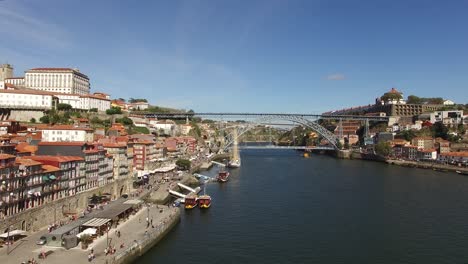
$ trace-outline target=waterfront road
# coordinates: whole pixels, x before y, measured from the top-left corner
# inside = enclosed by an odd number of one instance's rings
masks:
[[[81,244],[77,247],[68,250],[61,248],[35,245],[35,243],[47,230],[35,233],[27,237],[21,241],[16,242],[10,249],[10,252],[7,256],[6,247],[0,249],[0,263],[5,264],[13,263],[17,264],[32,258],[34,258],[40,263],[62,264],[65,263],[88,263],[88,255],[92,247],[96,258],[90,263],[106,263],[106,259],[110,263],[113,255],[105,256],[104,250],[107,246],[106,235],[102,236],[97,239],[85,250],[81,249]],[[130,216],[129,220],[121,224],[116,228],[112,228],[108,234],[110,244],[116,248],[116,254],[124,250],[133,244],[134,240],[139,240],[145,237],[145,231],[151,232],[151,224],[147,230],[146,218],[153,219],[154,228],[158,228],[164,219],[168,218],[170,214],[179,208],[168,207],[163,205],[151,205],[149,208],[145,206],[134,215]],[[39,260],[38,256],[41,251],[47,251],[50,250],[55,251],[44,260]],[[116,231],[120,231],[121,237],[117,237]],[[124,247],[120,248],[123,243]]]

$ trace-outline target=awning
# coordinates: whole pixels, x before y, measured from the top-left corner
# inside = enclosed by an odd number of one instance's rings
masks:
[[[45,181],[49,181],[49,177],[45,175],[43,177],[42,175],[42,180]]]
[[[14,236],[23,235],[27,234],[26,233],[26,231],[20,230],[12,230],[14,231],[7,232],[3,234],[0,235],[0,238],[6,238]]]
[[[112,219],[104,218],[92,218],[92,219],[84,223],[82,226],[99,227],[100,227],[105,224],[109,222]]]
[[[51,180],[55,180],[56,178],[56,176],[52,175],[50,175],[49,178]]]
[[[82,232],[76,235],[79,238],[81,238],[81,236],[86,235],[95,235],[97,231],[95,228],[88,228],[86,229]]]

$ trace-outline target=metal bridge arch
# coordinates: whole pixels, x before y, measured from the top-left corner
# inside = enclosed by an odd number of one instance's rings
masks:
[[[261,117],[250,123],[244,127],[242,129],[238,134],[237,139],[243,135],[243,134],[257,126],[260,123],[269,122],[274,120],[278,120],[289,121],[293,123],[307,127],[313,130],[319,134],[329,142],[335,149],[339,149],[337,144],[339,139],[336,135],[328,130],[324,127],[319,124],[315,121],[312,121],[300,116],[294,115],[265,115]],[[223,149],[225,150],[233,144],[235,139],[233,139],[225,145]]]

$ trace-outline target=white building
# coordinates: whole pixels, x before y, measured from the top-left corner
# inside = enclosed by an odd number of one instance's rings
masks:
[[[189,124],[180,124],[182,125],[178,125],[179,130],[182,135],[188,135],[190,132],[192,128],[193,127]]]
[[[455,105],[455,102],[454,102],[450,100],[447,99],[443,101],[443,105]]]
[[[11,78],[6,78],[4,81],[4,83],[8,83],[16,86],[24,86],[25,81],[24,77],[13,77]]]
[[[25,87],[40,90],[61,93],[78,94],[85,95],[90,93],[90,82],[88,77],[77,69],[65,68],[34,68],[25,72]]]
[[[172,136],[175,134],[176,126],[175,122],[171,120],[159,121],[155,120],[151,120],[149,124],[155,128],[157,133],[161,133],[161,132],[166,135],[170,135]]]
[[[111,104],[111,100],[104,97],[99,96],[95,95],[81,95],[77,94],[57,93],[56,95],[59,99],[59,103],[70,104],[73,109],[88,110],[95,108],[99,111],[105,111],[110,109]]]
[[[462,110],[451,110],[447,111],[436,111],[430,114],[430,121],[431,123],[442,122],[442,123],[447,125],[454,124],[462,124],[464,115]]]
[[[83,95],[81,96],[80,97],[80,104],[79,109],[89,110],[95,108],[99,111],[105,111],[111,108],[111,100],[104,97],[102,97],[95,95]]]
[[[65,141],[88,142],[93,142],[94,136],[93,129],[81,127],[76,127],[69,125],[58,125],[42,128],[41,127],[42,135],[42,141],[47,142],[59,142]]]
[[[55,108],[58,99],[50,93],[40,91],[26,90],[16,90],[4,89],[0,91],[0,108],[25,109],[50,109]]]
[[[131,106],[130,108],[134,110],[145,110],[149,107],[149,103],[147,102],[134,102],[136,103],[131,103],[130,106]]]

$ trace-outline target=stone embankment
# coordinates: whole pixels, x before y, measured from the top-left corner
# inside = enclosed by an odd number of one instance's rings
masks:
[[[397,160],[387,160],[386,162],[389,164],[393,165],[397,165],[401,166],[418,168],[429,169],[441,171],[451,171],[453,172],[458,171],[466,173],[468,173],[468,168],[459,167],[451,165],[440,164],[436,163],[422,162],[411,161]]]
[[[199,185],[199,181],[193,176],[189,174],[185,174],[179,181],[174,181],[168,182],[161,184],[157,190],[153,191],[147,199],[149,201],[156,204],[167,204],[170,200],[173,197],[169,194],[168,189],[171,189],[175,191],[182,192],[181,188],[176,184],[179,182],[189,186],[197,186]]]

